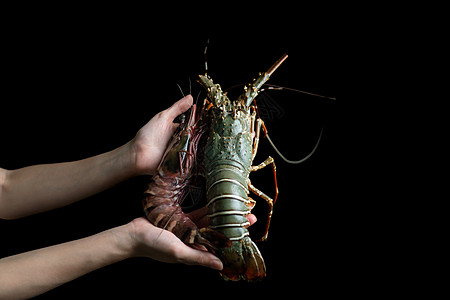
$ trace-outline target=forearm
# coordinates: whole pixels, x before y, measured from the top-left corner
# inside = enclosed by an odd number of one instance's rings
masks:
[[[4,171],[2,189],[0,196],[0,218],[13,219],[64,206],[102,191],[136,174],[135,173],[133,157],[130,144],[127,144],[112,151],[82,160],[71,162],[32,166],[10,171]]]
[[[0,300],[7,299],[27,299],[45,292],[67,282],[107,265],[120,261],[129,257],[131,252],[132,239],[128,233],[127,224],[86,238],[21,254],[0,259]]]

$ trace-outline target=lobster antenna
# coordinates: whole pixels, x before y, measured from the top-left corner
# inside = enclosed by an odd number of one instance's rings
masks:
[[[259,91],[261,92],[267,89],[268,90],[288,90],[296,92],[301,93],[312,96],[323,98],[331,100],[336,100],[336,98],[313,93],[300,90],[296,89],[279,86],[278,85],[268,84],[267,83],[264,85],[268,87],[264,89],[264,88]]]
[[[331,100],[336,100],[336,98],[334,97],[330,97],[305,91],[297,89],[290,88],[276,85],[270,84],[265,83],[263,88],[262,88],[258,91],[261,92],[268,90],[287,90],[296,92],[312,96],[314,96]],[[224,92],[226,92],[230,90],[238,87],[245,86],[245,83],[240,83],[225,89]]]
[[[280,157],[286,162],[292,164],[298,164],[302,163],[311,157],[315,152],[318,147],[319,143],[320,143],[323,131],[323,127],[322,126],[319,137],[314,147],[310,153],[308,155],[301,159],[296,161],[289,160],[282,155],[281,153],[274,144],[267,133],[266,132],[266,137],[271,145]]]
[[[207,57],[207,50],[209,43],[209,39],[208,37],[204,51],[204,55],[205,71],[205,76],[208,72]]]
[[[266,73],[269,76],[271,76],[274,71],[286,60],[288,56],[287,54],[283,54],[283,56],[274,63],[269,69]]]
[[[284,61],[288,56],[287,54],[283,54],[283,56],[279,59],[269,68],[267,72],[262,73],[261,72],[259,77],[251,84],[249,86],[245,86],[243,95],[246,106],[249,106],[253,100],[257,95],[259,90],[262,86],[269,78],[272,74]]]

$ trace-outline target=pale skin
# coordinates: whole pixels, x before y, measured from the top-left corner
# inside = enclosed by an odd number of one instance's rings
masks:
[[[137,134],[130,142],[112,151],[78,161],[31,166],[13,170],[0,169],[0,219],[15,219],[65,206],[109,188],[122,181],[135,176],[147,174],[155,174],[158,164],[177,125],[172,122],[178,115],[186,111],[192,104],[192,97],[188,95],[174,104],[169,108],[155,115]],[[222,262],[210,252],[194,249],[186,245],[172,233],[154,226],[141,216],[124,225],[113,228],[85,238],[0,259],[0,299],[26,299],[43,293],[60,285],[100,268],[131,257],[147,257],[167,263],[183,263],[189,265],[199,265],[218,270],[223,268]],[[202,208],[190,214],[199,227],[207,226],[206,208]],[[250,214],[248,218],[251,225],[256,221],[256,217]]]

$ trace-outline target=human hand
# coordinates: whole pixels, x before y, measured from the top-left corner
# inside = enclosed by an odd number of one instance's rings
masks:
[[[136,136],[131,142],[134,155],[134,161],[137,174],[145,174],[152,175],[155,173],[159,163],[167,147],[169,141],[178,126],[178,124],[173,123],[174,119],[179,115],[187,111],[192,104],[193,100],[191,95],[188,95],[181,99],[165,110],[157,114],[144,126],[140,129]]]
[[[171,263],[181,263],[189,265],[199,265],[222,271],[223,265],[219,258],[209,252],[195,249],[190,247],[185,244],[171,232],[155,226],[151,224],[148,220],[143,217],[136,219],[129,223],[132,227],[131,234],[135,243],[134,252],[133,256],[148,257],[162,262]]]
[[[214,255],[204,250],[204,251],[192,248],[185,244],[171,232],[152,225],[146,218],[142,217],[134,220],[128,224],[130,228],[129,231],[133,241],[133,256],[140,256],[149,257],[156,260],[169,263],[183,263],[189,265],[199,265],[222,271],[223,266],[222,262]],[[207,216],[207,208],[203,207],[188,214],[191,219],[196,223],[199,228],[208,226],[209,220]],[[247,216],[250,226],[256,222],[256,218],[252,213]]]

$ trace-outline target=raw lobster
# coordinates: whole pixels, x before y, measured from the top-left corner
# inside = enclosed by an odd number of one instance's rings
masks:
[[[220,85],[214,83],[209,77],[201,75],[199,81],[208,93],[208,97],[212,104],[211,108],[207,112],[209,130],[206,144],[203,164],[205,169],[208,215],[210,219],[210,228],[216,230],[227,237],[232,242],[230,247],[223,247],[218,249],[217,254],[222,260],[224,267],[221,274],[225,279],[234,280],[244,279],[250,281],[264,278],[267,274],[264,261],[257,247],[250,237],[247,229],[248,221],[246,217],[254,205],[255,201],[248,197],[249,190],[266,200],[270,207],[266,229],[263,240],[267,238],[268,231],[274,203],[278,194],[276,179],[276,169],[274,161],[271,157],[258,166],[251,166],[257,152],[260,128],[263,124],[262,120],[258,118],[255,125],[256,110],[252,103],[262,85],[267,81],[272,73],[288,56],[284,55],[266,72],[260,75],[255,81],[244,88],[244,92],[237,100],[231,101],[221,89]],[[275,197],[272,199],[254,187],[251,183],[249,177],[250,172],[260,169],[270,164],[273,169],[275,184]]]
[[[250,239],[247,227],[249,223],[246,217],[256,202],[248,196],[250,190],[269,203],[269,214],[263,241],[267,238],[273,207],[278,194],[276,179],[276,169],[274,160],[270,157],[258,166],[251,166],[257,151],[261,127],[265,128],[261,119],[256,119],[256,108],[252,103],[261,87],[275,70],[288,56],[284,55],[266,72],[262,74],[252,83],[244,87],[244,92],[237,100],[231,101],[218,84],[214,84],[208,76],[200,75],[199,82],[207,91],[207,99],[197,113],[195,105],[191,110],[187,119],[183,121],[170,143],[153,178],[146,191],[143,202],[146,216],[154,225],[171,231],[187,244],[196,247],[203,245],[216,254],[222,260],[224,267],[221,273],[225,279],[234,280],[244,279],[251,281],[266,277],[266,269],[263,258],[254,242]],[[206,178],[206,193],[208,212],[210,223],[209,227],[200,230],[182,211],[180,204],[187,192],[187,187],[193,175],[194,165],[197,171]],[[272,165],[275,184],[275,195],[274,200],[251,185],[249,177],[250,172],[258,170],[268,165]]]

